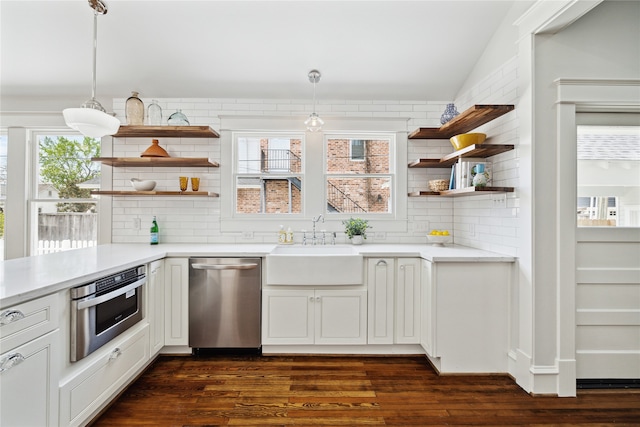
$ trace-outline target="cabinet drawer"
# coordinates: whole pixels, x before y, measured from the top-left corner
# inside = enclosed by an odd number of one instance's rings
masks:
[[[116,339],[105,346],[106,352],[97,353],[97,357],[82,371],[60,387],[60,425],[81,425],[88,421],[90,417],[118,392],[123,385],[127,384],[146,363],[149,359],[149,347],[148,324],[145,325],[132,334],[122,339]]]
[[[0,348],[2,352],[8,351],[12,349],[58,328],[58,298],[56,294],[51,295],[0,310]]]
[[[59,331],[54,331],[0,355],[0,364],[4,370],[0,375],[0,425],[16,427],[21,426],[57,426],[58,390],[58,374],[56,370],[57,355],[59,354]]]

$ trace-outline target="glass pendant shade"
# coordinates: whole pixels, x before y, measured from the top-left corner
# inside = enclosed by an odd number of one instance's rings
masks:
[[[310,115],[304,123],[308,130],[312,132],[316,132],[321,130],[323,125],[324,125],[324,120],[322,120],[315,112],[311,114]]]
[[[84,106],[79,108],[68,108],[62,111],[66,124],[71,128],[78,131],[85,136],[93,138],[100,138],[106,135],[112,135],[118,132],[120,121],[116,118],[99,109]]]
[[[315,111],[316,105],[316,85],[319,81],[321,76],[320,72],[317,70],[311,70],[308,74],[309,81],[313,84],[313,111],[304,123],[308,131],[315,132],[322,130],[322,126],[324,125],[324,121],[320,117]]]

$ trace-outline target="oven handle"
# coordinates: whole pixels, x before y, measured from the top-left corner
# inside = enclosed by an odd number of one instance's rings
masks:
[[[194,269],[209,270],[247,270],[256,268],[258,264],[254,263],[240,264],[213,264],[195,263],[191,265]]]
[[[141,286],[146,283],[146,278],[144,278],[116,290],[107,294],[96,297],[83,300],[77,303],[77,310],[79,310],[95,306],[109,300],[117,297]]]

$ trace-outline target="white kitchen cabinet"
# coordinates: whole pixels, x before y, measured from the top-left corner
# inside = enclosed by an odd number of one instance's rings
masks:
[[[263,290],[263,309],[262,340],[263,344],[297,345],[320,344],[325,345],[366,344],[367,296],[366,290],[291,289],[292,290]]]
[[[440,373],[492,373],[507,372],[509,309],[508,303],[509,289],[512,278],[513,262],[433,262],[422,260],[422,310],[421,344],[433,364]]]
[[[147,364],[149,360],[149,324],[141,322],[76,364],[74,373],[63,381],[60,385],[60,426],[74,426],[85,425],[121,391]]]
[[[189,271],[188,258],[165,258],[164,265],[165,280],[164,284],[165,290],[165,329],[164,343],[168,346],[188,346],[188,289]]]
[[[368,344],[418,344],[420,340],[420,258],[369,258],[367,262],[367,284],[369,295]]]
[[[147,307],[147,317],[149,321],[150,353],[152,357],[159,353],[164,345],[165,328],[164,323],[165,316],[164,307],[165,296],[164,283],[164,260],[157,260],[150,263],[148,267],[148,275],[147,288],[148,292]]]
[[[368,313],[368,344],[393,344],[394,340],[394,311],[395,269],[395,258],[375,258],[367,260]]]
[[[56,294],[20,304],[0,311],[0,347],[4,353],[0,355],[0,426],[54,426],[58,424],[58,382],[59,374],[57,370],[60,345],[58,315],[58,307]]]
[[[419,258],[397,258],[395,293],[395,337],[394,342],[400,344],[418,344],[420,341],[420,323],[421,319],[420,312],[420,271],[421,267]]]

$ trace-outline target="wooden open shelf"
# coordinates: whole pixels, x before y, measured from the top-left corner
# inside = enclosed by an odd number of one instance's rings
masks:
[[[121,125],[114,137],[170,137],[195,138],[219,138],[219,134],[209,126],[158,126],[136,125]]]
[[[451,197],[475,195],[482,195],[496,193],[505,193],[514,191],[513,187],[468,187],[460,189],[448,190],[440,192],[424,191],[412,192],[408,193],[408,197],[433,196],[444,196]]]
[[[90,160],[96,162],[100,162],[106,165],[117,167],[202,167],[219,167],[219,164],[207,158],[190,158],[168,157],[135,157],[131,158],[125,157],[95,157]]]
[[[419,159],[409,163],[408,168],[444,168],[451,167],[460,158],[475,157],[486,158],[515,149],[514,145],[501,145],[481,144],[479,145],[471,145],[462,149],[449,154],[439,159]]]
[[[185,192],[177,191],[133,191],[99,190],[92,190],[91,193],[93,195],[108,195],[127,196],[131,195],[138,196],[190,196],[219,197],[219,194],[217,193],[202,191],[183,191]]]
[[[408,139],[448,139],[455,135],[466,133],[507,113],[514,109],[514,105],[482,105],[478,104],[471,107],[438,128],[419,128],[409,134]]]

